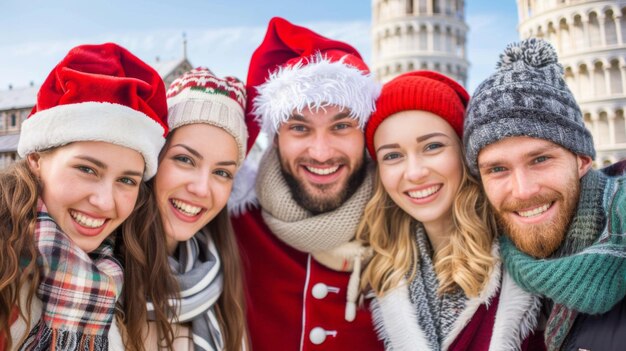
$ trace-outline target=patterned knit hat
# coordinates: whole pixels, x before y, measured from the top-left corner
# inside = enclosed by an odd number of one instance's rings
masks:
[[[410,110],[420,110],[432,112],[447,121],[461,139],[463,130],[463,116],[470,96],[463,87],[452,79],[433,71],[416,71],[403,74],[386,83],[383,87],[381,94],[376,103],[376,111],[371,117],[366,126],[365,135],[367,148],[373,160],[376,160],[374,145],[374,135],[380,124],[388,117],[398,112]]]
[[[181,126],[198,123],[206,123],[223,129],[233,136],[237,144],[239,153],[237,165],[241,165],[245,157],[248,134],[244,117],[246,98],[245,86],[239,79],[232,77],[218,78],[207,68],[199,67],[185,73],[180,77],[172,82],[167,92],[167,101],[169,108],[169,126],[171,131]]]
[[[348,108],[352,117],[358,121],[362,129],[375,107],[375,101],[380,92],[380,85],[372,79],[367,66],[356,49],[345,43],[324,37],[306,28],[294,25],[284,19],[276,17],[271,19],[264,40],[254,53],[251,59],[247,78],[248,90],[248,111],[262,124],[262,129],[270,135],[274,135],[281,124],[289,119],[294,109],[300,111],[308,107],[313,109],[331,105],[335,105]]]
[[[167,122],[167,109],[164,83],[156,71],[125,49],[112,43],[97,45],[83,45],[71,49],[67,55],[51,72],[39,90],[36,104],[28,118],[22,124],[18,150],[19,156],[24,157],[33,152],[40,151],[78,141],[103,141],[134,149],[142,154],[146,164],[144,179],[149,179],[156,173],[159,152],[163,145],[168,131]]]
[[[545,139],[560,145],[577,154],[585,155],[595,158],[595,151],[591,134],[585,127],[580,109],[563,78],[563,68],[557,61],[557,55],[553,47],[547,42],[541,39],[531,38],[508,46],[500,57],[496,72],[478,86],[472,97],[465,121],[464,144],[466,151],[466,159],[472,173],[478,177],[477,157],[480,151],[486,146],[507,137],[522,136]]]

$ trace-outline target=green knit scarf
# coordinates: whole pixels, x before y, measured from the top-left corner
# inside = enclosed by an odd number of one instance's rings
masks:
[[[626,178],[610,178],[598,171],[591,170],[581,179],[581,192],[577,210],[561,247],[549,259],[536,259],[522,252],[505,236],[501,241],[502,257],[507,269],[515,281],[527,291],[547,297],[555,303],[547,322],[545,337],[548,350],[559,350],[570,330],[578,313],[597,314],[607,312],[626,295],[626,243],[625,239],[626,219]]]

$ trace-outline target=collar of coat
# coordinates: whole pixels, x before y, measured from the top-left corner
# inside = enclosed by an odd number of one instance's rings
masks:
[[[478,296],[467,300],[465,308],[455,322],[453,328],[442,344],[442,350],[446,351],[471,320],[480,305],[484,304],[489,305],[494,297],[500,292],[499,302],[489,349],[494,350],[517,350],[522,342],[536,327],[540,302],[539,298],[522,290],[513,280],[506,271],[503,272],[499,262],[494,268],[484,289]],[[414,306],[410,302],[407,282],[403,281],[400,285],[382,297],[373,300],[372,309],[375,328],[380,338],[389,341],[393,350],[431,350],[424,331],[419,326]],[[492,255],[499,258],[499,246],[496,242],[492,249]]]

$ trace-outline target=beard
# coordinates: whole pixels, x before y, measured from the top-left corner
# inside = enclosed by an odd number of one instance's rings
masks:
[[[575,177],[573,181],[569,181],[565,187],[568,191],[562,194],[552,190],[544,193],[530,200],[521,201],[513,200],[503,203],[500,209],[494,209],[498,223],[519,250],[529,255],[539,259],[548,257],[558,249],[562,244],[577,207],[580,189],[580,181]],[[520,224],[512,218],[518,215],[513,212],[525,209],[534,208],[549,203],[553,206],[557,201],[561,204],[559,211],[553,218],[543,223],[535,224]]]
[[[355,166],[352,172],[343,183],[339,185],[339,189],[335,191],[332,190],[338,186],[336,183],[328,184],[312,184],[308,183],[304,180],[296,178],[288,169],[285,161],[278,153],[281,165],[281,172],[289,188],[293,198],[299,205],[315,215],[332,211],[338,208],[354,194],[362,184],[366,175],[366,166],[364,160],[364,156]],[[342,157],[332,159],[322,163],[310,159],[298,158],[295,163],[305,162],[309,164],[318,166],[342,164],[344,165],[349,164],[349,159]],[[310,188],[316,189],[314,192]]]

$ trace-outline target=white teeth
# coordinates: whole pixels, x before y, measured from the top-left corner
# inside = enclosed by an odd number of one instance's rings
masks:
[[[541,214],[547,210],[550,206],[550,204],[546,204],[544,205],[528,211],[518,212],[517,212],[520,216],[525,217],[533,217]]]
[[[412,198],[420,199],[431,195],[437,192],[441,187],[441,185],[435,185],[428,188],[422,190],[416,191],[412,191],[408,192],[408,195]]]
[[[334,173],[339,169],[339,166],[332,167],[330,168],[318,168],[307,166],[306,169],[312,173],[320,175],[326,175]]]
[[[97,219],[89,217],[83,214],[78,212],[70,211],[70,214],[75,221],[81,225],[87,227],[92,228],[96,228],[100,227],[105,223],[105,219]]]
[[[193,206],[178,200],[172,199],[171,201],[174,206],[179,210],[184,213],[188,215],[193,216],[197,215],[202,209],[201,207]]]

